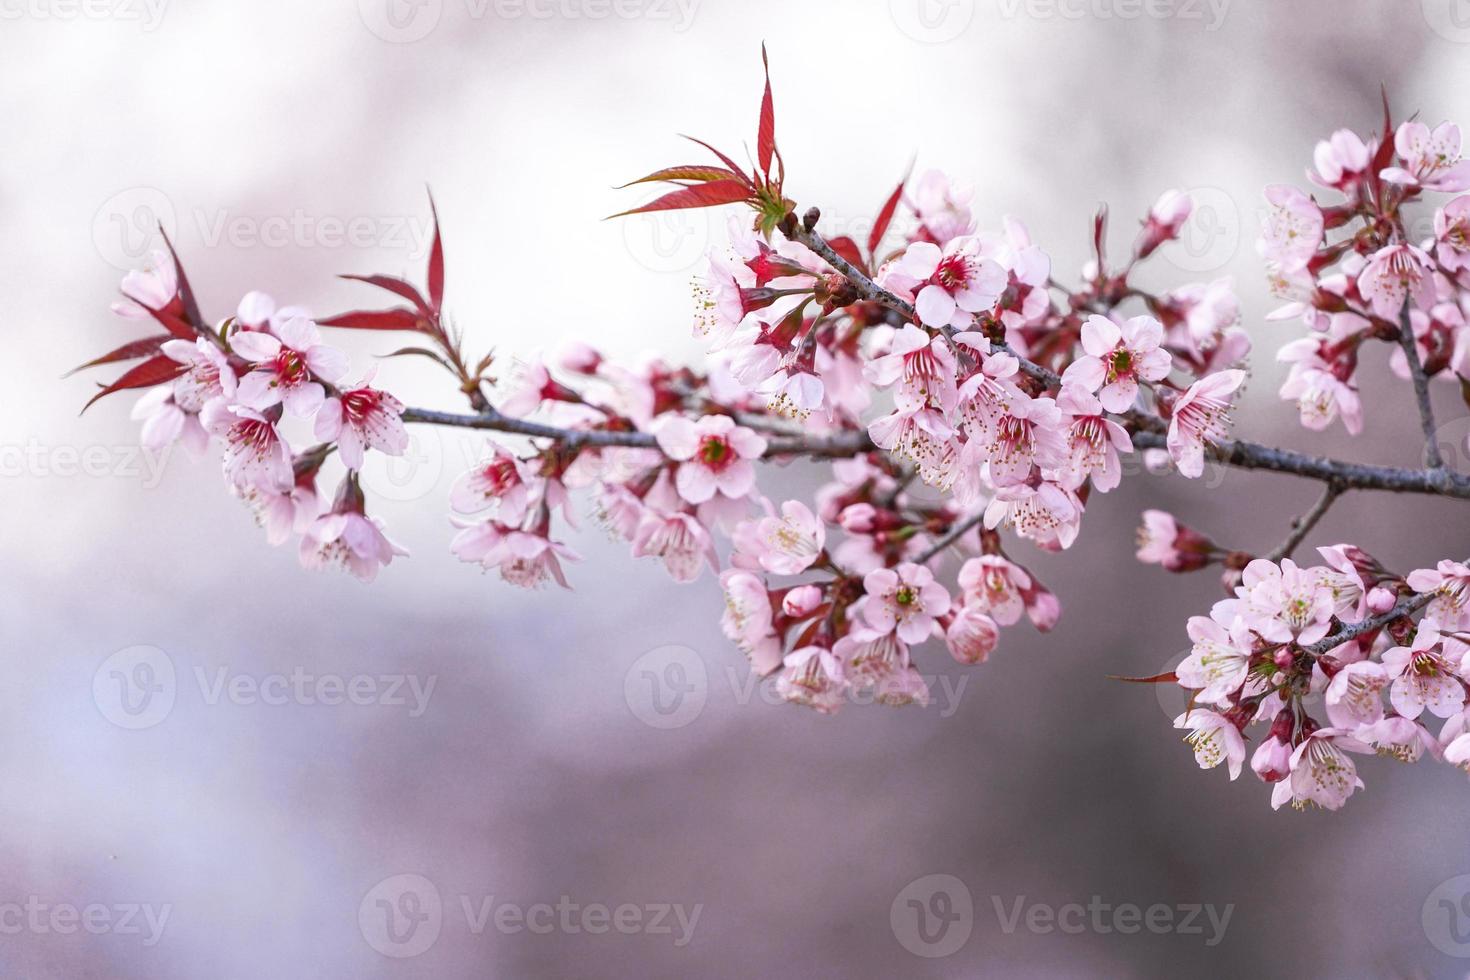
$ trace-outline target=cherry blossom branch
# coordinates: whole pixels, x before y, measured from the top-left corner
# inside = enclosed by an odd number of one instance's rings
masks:
[[[1397,619],[1407,616],[1429,604],[1438,595],[1437,591],[1428,591],[1411,596],[1401,601],[1388,611],[1382,614],[1345,627],[1333,634],[1315,643],[1301,648],[1310,656],[1321,656],[1342,644],[1387,625]]]
[[[507,416],[493,409],[477,414],[462,414],[410,407],[403,410],[403,421],[494,431],[557,441],[570,450],[622,447],[658,449],[654,434],[642,431],[564,428]],[[875,449],[866,431],[845,430],[835,433],[808,436],[773,435],[767,441],[765,457],[806,456],[817,458],[845,458]]]
[[[1419,416],[1425,439],[1425,451],[1430,470],[1443,471],[1444,463],[1437,442],[1437,427],[1435,422],[1426,373],[1418,353],[1410,316],[1410,305],[1406,300],[1400,315],[1399,343],[1404,351],[1416,398]]]
[[[1443,470],[1439,472],[1353,463],[1240,441],[1227,441],[1209,451],[1209,456],[1221,464],[1243,469],[1263,470],[1295,475],[1328,482],[1337,481],[1346,489],[1361,489],[1437,495],[1470,500],[1470,478]],[[1165,448],[1166,438],[1159,433],[1143,432],[1132,435],[1135,448]]]
[[[1275,562],[1290,556],[1312,530],[1346,488],[1338,480],[1329,480],[1320,498],[1307,513],[1293,520],[1291,532],[1283,543],[1267,556],[1268,560]]]
[[[862,297],[879,303],[912,321],[916,315],[912,305],[880,286],[836,251],[814,228],[821,213],[817,207],[809,208],[802,222],[789,222],[781,229],[789,237],[815,252],[848,280]],[[1006,344],[991,341],[991,350],[1010,354],[1018,360],[1021,371],[1051,386],[1058,386],[1062,379],[1054,372],[1019,355]]]

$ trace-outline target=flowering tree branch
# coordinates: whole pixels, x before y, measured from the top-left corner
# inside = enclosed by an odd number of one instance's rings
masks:
[[[959,664],[981,664],[1022,617],[1044,633],[1058,621],[1062,603],[1011,550],[1069,550],[1095,497],[1121,485],[1123,455],[1137,452],[1151,470],[1197,479],[1208,463],[1295,476],[1326,484],[1281,545],[1263,557],[1221,546],[1160,510],[1145,511],[1136,556],[1174,573],[1217,568],[1227,597],[1186,623],[1193,649],[1176,670],[1141,680],[1187,687],[1191,706],[1177,721],[1201,766],[1241,773],[1251,726],[1262,726],[1250,767],[1272,790],[1272,805],[1339,807],[1361,784],[1349,753],[1374,752],[1411,762],[1427,754],[1470,768],[1470,567],[1448,559],[1399,573],[1350,542],[1317,547],[1318,565],[1292,559],[1342,492],[1372,490],[1470,499],[1470,478],[1444,466],[1427,386],[1441,376],[1470,388],[1470,193],[1435,208],[1433,242],[1410,246],[1404,212],[1431,194],[1470,190],[1457,127],[1384,121],[1376,137],[1339,130],[1316,147],[1311,178],[1332,205],[1285,184],[1266,188],[1270,211],[1259,243],[1271,288],[1287,302],[1268,319],[1300,323],[1277,357],[1291,366],[1281,391],[1307,428],[1361,431],[1360,352],[1380,342],[1397,348],[1415,395],[1428,468],[1398,468],[1315,456],[1233,438],[1231,416],[1252,348],[1230,280],[1144,289],[1133,272],[1178,239],[1194,208],[1187,194],[1166,191],[1147,213],[1123,262],[1110,261],[1107,209],[1092,217],[1092,255],[1073,286],[1014,218],[997,231],[978,230],[967,190],[936,171],[899,181],[880,205],[866,241],[818,233],[819,211],[788,199],[768,74],[749,166],[697,140],[712,162],[671,165],[632,182],[666,184],[666,194],[626,214],[710,207],[743,208],[697,285],[694,326],[711,350],[704,366],[613,361],[585,343],[507,366],[489,352],[476,358],[446,313],[446,258],[437,218],[423,286],[384,274],[346,277],[390,294],[395,305],[318,318],[252,291],[222,320],[206,320],[172,244],[124,281],[116,313],[151,330],[84,365],[132,364],[90,400],[136,389],[144,444],[219,451],[228,490],[251,508],[272,545],[296,538],[305,567],[341,566],[366,582],[407,552],[389,539],[358,477],[367,453],[404,454],[409,423],[453,426],[496,436],[448,492],[451,553],[518,586],[569,585],[563,565],[579,558],[561,538],[578,498],[636,557],[658,560],[678,583],[716,572],[726,599],[721,628],[786,700],[830,714],[859,692],[882,704],[928,704],[930,691],[915,658],[939,642]],[[348,382],[348,357],[325,340],[323,328],[398,334],[409,342],[386,356],[425,358],[446,371],[470,413],[407,407],[368,374]],[[825,480],[810,498],[774,500],[762,493],[761,463],[809,459]],[[316,487],[341,464],[330,501]]]

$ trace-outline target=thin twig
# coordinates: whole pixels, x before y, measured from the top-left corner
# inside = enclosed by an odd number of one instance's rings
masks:
[[[1329,480],[1320,498],[1307,513],[1293,520],[1291,532],[1283,543],[1266,557],[1274,563],[1290,556],[1312,530],[1346,488],[1338,480]]]
[[[972,529],[982,522],[984,515],[984,509],[961,521],[929,548],[916,557],[914,561],[919,564],[924,564],[955,543]]]
[[[1400,315],[1399,341],[1406,358],[1416,398],[1419,415],[1425,439],[1425,456],[1431,470],[1442,472],[1444,465],[1437,441],[1437,432],[1428,385],[1428,380],[1418,353],[1411,322],[1409,302],[1407,298]]]

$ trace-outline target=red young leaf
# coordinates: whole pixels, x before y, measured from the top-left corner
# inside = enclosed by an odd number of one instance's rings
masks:
[[[427,286],[429,293],[429,301],[433,312],[438,313],[442,308],[445,284],[445,271],[442,241],[436,207],[431,193],[429,197],[434,230],[427,276]]]
[[[194,294],[173,244],[160,223],[159,230],[174,263],[179,295],[183,305],[186,322],[197,332],[208,332],[209,328],[203,319]]]
[[[876,259],[876,249],[891,222],[908,178],[907,171],[903,177],[885,202],[877,216],[874,226],[870,232],[867,243],[868,252]]]
[[[424,321],[422,315],[406,308],[399,308],[381,311],[352,311],[323,320],[317,321],[319,326],[358,329],[423,331]]]
[[[1094,218],[1093,237],[1093,243],[1097,264],[1097,275],[1102,278],[1106,273],[1105,246],[1108,212],[1106,204],[1100,204]]]
[[[1155,675],[1136,677],[1132,676],[1106,675],[1109,679],[1133,683],[1176,683],[1178,679],[1175,672],[1171,671]]]
[[[154,310],[142,304],[138,304],[144,309],[173,336],[185,340],[194,340],[207,331],[197,330],[173,314],[165,311]]]
[[[827,240],[827,244],[840,255],[866,274],[868,270],[866,263],[856,242],[848,236],[841,236]]]
[[[661,169],[638,179],[619,186],[614,189],[621,189],[643,183],[662,181],[687,181],[704,182],[725,179],[743,180],[743,174],[739,174],[725,168],[712,165],[688,164]]]
[[[615,217],[654,211],[688,209],[714,206],[744,201],[750,197],[750,189],[738,180],[720,180],[698,185],[682,188],[665,195],[646,205],[610,216]]]
[[[1395,150],[1393,127],[1387,94],[1385,86],[1381,91],[1384,114],[1382,131],[1374,157],[1370,164],[1367,177],[1373,197],[1378,198],[1380,194],[1380,181],[1379,174],[1391,164]]]
[[[158,353],[163,343],[174,338],[172,334],[164,334],[129,342],[107,353],[85,363],[67,372],[63,377],[68,377],[84,369],[105,364],[135,359]]]
[[[768,178],[775,148],[775,130],[772,91],[770,82],[768,56],[763,42],[762,47],[762,57],[765,74],[765,85],[760,112],[757,146],[759,163],[763,175]]]
[[[426,348],[414,346],[408,346],[380,356],[385,359],[390,357],[407,356],[422,356],[434,361],[452,372],[454,368],[441,354]]]
[[[394,277],[382,275],[367,275],[345,274],[338,277],[343,279],[362,282],[387,290],[411,302],[427,315],[430,311],[429,305],[423,298],[416,288],[404,280]]]
[[[718,158],[743,181],[753,188],[754,183],[733,160],[709,144],[697,138],[685,135],[684,137],[708,150]]]
[[[116,391],[154,386],[173,379],[187,370],[187,366],[162,355],[158,355],[133,367],[113,383],[106,385],[83,406],[82,413],[99,399]]]

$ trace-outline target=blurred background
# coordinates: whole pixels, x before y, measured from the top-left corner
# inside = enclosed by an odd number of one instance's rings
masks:
[[[1213,576],[1168,576],[1131,556],[1139,511],[1162,506],[1232,547],[1270,549],[1318,488],[1276,475],[1210,473],[1201,485],[1143,475],[1092,504],[1078,545],[1060,557],[1013,549],[1063,600],[1063,620],[1048,638],[1018,625],[986,666],[961,669],[935,646],[922,651],[936,703],[904,711],[851,705],[834,719],[773,703],[717,629],[722,600],[711,578],[683,588],[590,528],[575,538],[574,593],[518,591],[451,558],[445,494],[476,452],[475,441],[420,429],[408,458],[364,477],[375,510],[413,553],[370,585],[300,570],[292,547],[270,549],[208,460],[139,458],[125,394],[76,417],[92,383],[61,372],[139,333],[107,312],[120,276],[171,230],[209,318],[224,317],[249,288],[328,314],[383,301],[339,272],[423,275],[432,186],[447,237],[450,309],[474,348],[515,356],[582,337],[615,354],[694,359],[688,281],[724,233],[723,214],[600,221],[645,198],[611,186],[689,156],[681,131],[732,149],[754,137],[762,39],[768,43],[790,196],[857,236],[911,159],[974,183],[981,227],[1020,216],[1069,282],[1086,257],[1090,213],[1107,201],[1120,253],[1153,199],[1171,186],[1195,193],[1196,218],[1146,274],[1157,287],[1233,275],[1257,352],[1237,431],[1264,442],[1387,463],[1419,462],[1408,390],[1380,380],[1387,356],[1365,363],[1366,434],[1311,437],[1279,399],[1274,350],[1298,328],[1262,321],[1271,304],[1253,249],[1263,184],[1303,181],[1314,143],[1336,128],[1375,129],[1384,84],[1399,116],[1464,119],[1470,109],[1470,3],[1216,0],[743,0],[256,0],[0,0],[0,114],[8,137],[0,168],[8,411],[0,412],[4,650],[0,974],[6,977],[1057,976],[1459,977],[1470,969],[1470,786],[1450,767],[1362,761],[1365,789],[1339,814],[1270,811],[1266,786],[1199,770],[1171,727],[1174,694],[1105,679],[1168,670],[1187,646],[1183,623],[1219,596]],[[1359,493],[1340,502],[1308,544],[1353,540],[1405,572],[1470,546],[1463,505]],[[378,379],[413,404],[459,410],[453,389],[425,363],[391,360]],[[1163,907],[1156,931],[1102,910],[1079,931],[1046,924],[1067,905]],[[362,368],[399,338],[336,334]],[[1464,457],[1457,392],[1443,390],[1440,417]],[[812,486],[817,475],[796,466],[763,484],[767,492]]]

